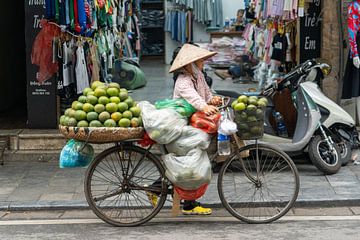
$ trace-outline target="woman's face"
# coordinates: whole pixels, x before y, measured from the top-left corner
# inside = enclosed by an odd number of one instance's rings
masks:
[[[195,62],[195,63],[199,69],[200,70],[202,71],[204,67],[204,61],[203,60],[199,60]]]

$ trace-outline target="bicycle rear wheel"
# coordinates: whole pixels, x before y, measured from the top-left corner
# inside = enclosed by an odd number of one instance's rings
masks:
[[[132,145],[121,145],[106,150],[98,155],[87,169],[85,181],[85,195],[90,207],[99,218],[108,223],[115,226],[136,226],[145,223],[154,217],[161,209],[167,197],[167,185],[165,181],[165,174],[163,166],[155,156],[143,149]]]
[[[239,149],[237,153],[231,156],[225,163],[221,169],[218,178],[218,192],[223,205],[233,216],[248,223],[268,223],[276,220],[282,217],[291,209],[297,198],[299,190],[299,176],[296,166],[286,153],[267,145],[257,144],[252,144]]]

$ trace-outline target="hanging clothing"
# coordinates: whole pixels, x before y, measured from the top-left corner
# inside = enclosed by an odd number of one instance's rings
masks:
[[[271,58],[272,60],[276,60],[283,63],[284,62],[285,62],[287,46],[287,40],[285,36],[283,35],[277,34],[274,38],[272,45],[273,46],[273,50]]]
[[[73,53],[73,44],[69,42],[64,42],[62,46],[63,52],[62,57],[63,55],[62,77],[63,75],[63,86],[66,87],[73,83],[74,83],[74,73],[72,57]]]
[[[89,79],[88,75],[86,62],[85,60],[85,56],[84,52],[83,45],[79,44],[79,45],[76,51],[76,55],[77,59],[75,68],[76,78],[77,93],[80,94],[82,93],[85,88],[89,87]]]
[[[360,96],[360,69],[354,66],[353,61],[353,53],[354,49],[350,49],[348,59],[346,66],[345,73],[343,80],[342,100],[343,99],[349,99]],[[360,52],[360,32],[357,32],[356,37],[356,52]]]
[[[354,1],[349,4],[348,9],[348,33],[350,48],[351,56],[352,58],[360,56],[359,55],[357,43],[357,34],[360,28],[360,2],[358,1]]]

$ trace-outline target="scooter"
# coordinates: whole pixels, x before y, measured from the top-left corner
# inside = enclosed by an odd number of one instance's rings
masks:
[[[302,86],[317,105],[321,114],[321,121],[324,127],[325,127],[331,131],[333,139],[337,144],[340,150],[340,158],[343,166],[347,164],[351,160],[352,154],[352,150],[359,148],[360,144],[359,138],[354,119],[340,106],[326,96],[324,94],[321,90],[322,80],[324,79],[324,75],[323,71],[329,72],[331,69],[330,65],[323,63],[312,63],[315,64],[314,68],[310,71],[305,81]]]
[[[354,122],[345,111],[338,107],[328,107],[332,104],[336,105],[322,93],[320,89],[312,80],[318,80],[316,73],[321,72],[320,77],[329,74],[331,70],[330,65],[323,63],[319,63],[314,60],[310,60],[295,68],[295,69],[283,77],[281,81],[267,87],[262,93],[271,100],[273,95],[278,91],[281,91],[286,88],[290,90],[292,97],[292,102],[297,110],[297,119],[295,132],[292,138],[278,137],[270,122],[270,118],[276,106],[270,104],[266,111],[265,123],[264,125],[265,133],[261,141],[271,144],[292,155],[301,154],[308,151],[310,159],[317,168],[326,174],[334,174],[339,170],[342,164],[342,158],[349,158],[350,151],[343,151],[338,147],[343,145],[345,149],[349,150],[350,146],[348,142],[353,139],[354,145],[358,143],[358,138],[354,130]],[[256,95],[260,93],[247,93],[247,95]],[[328,111],[328,117],[325,116]],[[311,79],[314,75],[315,79]]]

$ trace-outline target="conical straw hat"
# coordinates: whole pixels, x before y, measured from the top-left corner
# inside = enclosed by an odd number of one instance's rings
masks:
[[[211,57],[217,54],[216,52],[211,52],[205,49],[189,44],[185,44],[181,49],[178,54],[173,63],[169,71],[171,73],[189,64],[197,61],[201,59],[206,59]]]

